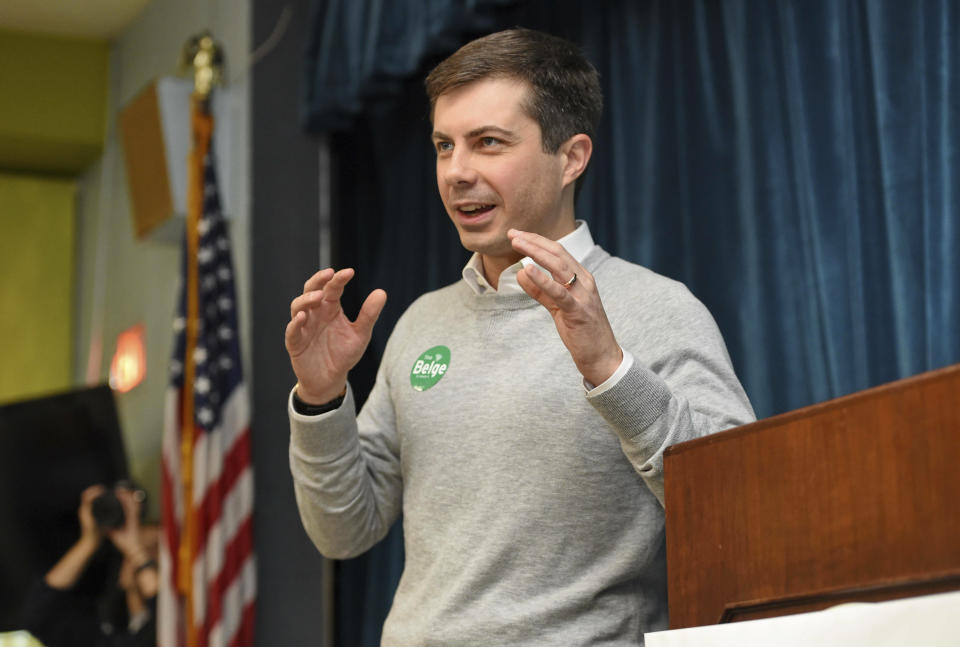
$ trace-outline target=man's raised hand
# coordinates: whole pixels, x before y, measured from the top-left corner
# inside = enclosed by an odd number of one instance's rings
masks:
[[[600,385],[614,373],[623,360],[623,354],[609,323],[592,275],[565,250],[561,244],[534,233],[510,229],[508,235],[514,249],[533,260],[539,266],[547,270],[549,275],[533,266],[525,267],[517,273],[517,281],[524,291],[544,306],[550,313],[561,338],[582,375],[593,385]]]
[[[354,270],[350,268],[337,271],[327,268],[316,273],[305,282],[303,293],[291,302],[291,319],[286,328],[285,345],[298,380],[297,395],[308,404],[321,404],[331,401],[343,392],[348,373],[360,359],[370,341],[372,329],[386,302],[386,293],[380,289],[374,290],[365,300],[355,321],[351,322],[343,312],[340,301],[345,285],[354,277]]]

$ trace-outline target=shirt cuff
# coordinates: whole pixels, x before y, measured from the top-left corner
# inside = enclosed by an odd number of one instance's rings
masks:
[[[593,397],[601,394],[616,386],[633,365],[635,360],[631,353],[621,347],[623,358],[617,370],[606,380],[602,384],[595,386],[585,378],[583,378],[583,385],[588,397]]]
[[[296,384],[288,395],[288,414],[293,418],[302,421],[314,420],[318,419],[322,416],[327,416],[342,407],[346,397],[346,393],[335,400],[341,400],[336,406],[321,413],[311,414],[307,414],[299,412],[294,402],[294,398],[296,391]],[[313,407],[318,409],[323,407]]]

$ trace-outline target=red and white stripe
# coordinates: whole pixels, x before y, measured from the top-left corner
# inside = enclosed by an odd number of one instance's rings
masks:
[[[198,512],[198,539],[192,566],[193,629],[198,633],[198,647],[227,647],[253,645],[253,606],[256,589],[255,565],[252,538],[253,483],[249,423],[249,411],[245,388],[242,384],[231,393],[223,407],[219,424],[210,431],[197,428],[193,450],[193,479],[192,504]],[[164,432],[162,469],[163,527],[160,561],[161,588],[158,599],[158,647],[184,647],[186,643],[185,597],[177,591],[177,579],[180,539],[184,521],[184,508],[180,459],[180,393],[172,387],[167,395],[167,412]]]

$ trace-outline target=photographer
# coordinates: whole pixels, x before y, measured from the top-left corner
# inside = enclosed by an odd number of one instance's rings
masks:
[[[24,626],[47,647],[66,645],[85,645],[110,647],[155,645],[155,614],[158,579],[156,564],[149,549],[157,542],[150,540],[148,530],[140,527],[144,492],[125,482],[110,490],[101,485],[90,486],[82,492],[79,510],[80,537],[43,578],[36,582],[27,597],[24,608]]]

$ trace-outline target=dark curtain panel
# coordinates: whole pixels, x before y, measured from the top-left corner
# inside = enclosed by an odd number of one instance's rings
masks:
[[[388,97],[394,98],[402,92],[402,81],[418,73],[425,58],[435,54],[447,55],[464,42],[464,34],[488,32],[498,28],[498,7],[517,4],[517,0],[314,0],[311,12],[314,31],[307,45],[305,61],[305,100],[308,107],[304,112],[304,123],[313,132],[346,127],[372,103]]]
[[[481,15],[481,22],[448,24],[444,39],[398,38],[376,46],[404,64],[385,82],[384,62],[354,68],[378,72],[324,76],[323,70],[358,44],[331,36],[330,3],[318,3],[315,40],[309,65],[307,124],[316,131],[338,127],[332,139],[336,165],[336,261],[359,270],[347,307],[352,313],[372,287],[385,287],[390,297],[367,358],[350,379],[362,394],[369,388],[382,346],[398,315],[419,293],[457,280],[465,256],[437,198],[422,77],[435,62],[477,33],[518,25],[547,30],[579,42],[602,74],[607,107],[577,211],[607,250],[686,283],[716,316],[740,377],[760,418],[960,361],[960,198],[954,188],[960,176],[960,5],[950,0],[840,0],[644,1],[491,3],[479,14],[461,12],[484,3],[433,1],[427,6],[457,9],[450,15]],[[342,564],[338,616],[341,645],[375,645],[402,565],[402,540],[398,529],[366,556]],[[423,9],[421,2],[353,2],[381,15],[385,6]]]
[[[959,209],[953,186],[960,177],[960,42],[960,7],[954,2],[826,1],[626,3],[622,14],[604,13],[603,39],[585,41],[606,79],[609,107],[593,181],[582,208],[601,239],[623,256],[685,281],[719,319],[738,372],[760,416],[770,415],[960,360],[960,252]]]

